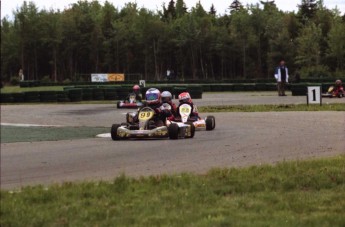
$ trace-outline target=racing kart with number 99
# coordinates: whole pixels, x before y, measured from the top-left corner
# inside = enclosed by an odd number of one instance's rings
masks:
[[[195,130],[194,125],[179,125],[174,123],[168,124],[170,125],[156,126],[154,119],[156,115],[155,111],[149,107],[144,107],[139,110],[137,117],[138,117],[139,123],[132,123],[134,124],[129,123],[117,124],[113,124],[111,128],[111,137],[113,140],[117,140],[135,138],[168,138],[172,139],[185,138],[193,138]]]

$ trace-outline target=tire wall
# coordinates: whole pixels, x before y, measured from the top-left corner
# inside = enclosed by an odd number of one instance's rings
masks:
[[[92,86],[90,85],[78,85],[76,86],[66,86],[63,91],[29,91],[13,93],[1,93],[1,103],[30,103],[41,102],[45,103],[58,102],[76,102],[94,100],[123,100],[132,90],[132,85],[105,85],[101,86],[97,85]],[[192,99],[202,99],[203,92],[241,92],[246,91],[250,92],[257,91],[273,91],[277,90],[276,83],[236,83],[230,84],[197,84],[189,85],[191,84],[165,85],[150,85],[150,87],[154,87],[162,91],[170,91],[175,99],[182,92],[190,92]],[[327,83],[308,83],[288,84],[287,89],[291,90],[293,96],[305,96],[307,91],[307,86],[322,86],[322,92],[326,92],[329,87],[334,83]],[[146,87],[141,89],[143,97],[145,97],[145,93],[149,87]]]

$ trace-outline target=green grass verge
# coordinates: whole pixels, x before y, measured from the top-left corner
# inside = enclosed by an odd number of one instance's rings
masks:
[[[310,105],[302,104],[296,105],[292,104],[280,105],[246,105],[216,106],[204,106],[198,107],[199,111],[202,112],[270,112],[293,111],[345,111],[345,104],[341,104],[338,103],[334,104],[323,104],[322,106],[318,105]]]
[[[67,86],[51,86],[33,87],[24,87],[22,88],[18,86],[6,86],[1,89],[1,93],[15,93],[31,91],[63,91],[63,88]]]
[[[25,142],[42,141],[51,141],[66,140],[88,138],[94,137],[98,134],[110,132],[110,128],[98,127],[28,127],[6,126],[1,126],[1,143]]]
[[[1,191],[1,226],[345,226],[345,164],[345,156],[320,160],[284,162],[273,166],[255,166],[247,168],[216,169],[203,176],[187,174],[168,176],[155,176],[137,179],[121,176],[110,182],[65,183],[61,185],[26,187],[18,191]]]

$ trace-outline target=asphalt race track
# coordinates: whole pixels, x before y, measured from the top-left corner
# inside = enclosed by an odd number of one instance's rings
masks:
[[[99,180],[110,180],[121,174],[135,177],[153,175],[186,172],[205,173],[212,168],[232,167],[275,163],[286,160],[294,160],[345,154],[345,112],[266,112],[264,113],[215,113],[217,126],[213,132],[198,131],[194,139],[178,140],[113,141],[109,138],[98,138],[60,141],[5,143],[1,143],[1,189],[12,189],[27,185],[60,183],[68,181]],[[76,126],[105,126],[110,128],[112,123],[120,123],[124,121],[124,115],[128,110],[117,110],[115,104],[90,104],[76,105],[48,104],[46,105],[1,105],[1,123]],[[278,97],[275,92],[263,92],[259,93],[205,93],[202,100],[195,100],[196,105],[276,104],[305,103],[307,98],[296,96]],[[323,103],[345,103],[344,99],[323,99]],[[202,116],[209,115],[203,112]]]

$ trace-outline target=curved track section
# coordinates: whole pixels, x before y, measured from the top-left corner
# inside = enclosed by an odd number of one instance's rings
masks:
[[[10,189],[28,185],[59,183],[70,181],[95,180],[101,179],[106,180],[112,179],[123,173],[133,177],[184,172],[204,173],[213,168],[235,167],[279,162],[285,160],[292,160],[345,154],[345,112],[269,112],[267,113],[216,113],[217,128],[213,131],[197,131],[194,139],[177,140],[113,141],[109,138],[99,138],[76,140],[23,143],[1,143],[1,189]],[[2,122],[36,124],[79,126],[106,126],[110,128],[111,124],[123,121],[126,110],[117,110],[114,105],[34,105],[2,106]],[[212,99],[212,94],[202,100],[196,100],[201,103]],[[266,96],[270,99],[280,99],[277,97]],[[233,98],[229,92],[228,99]],[[234,103],[228,101],[227,105]]]

